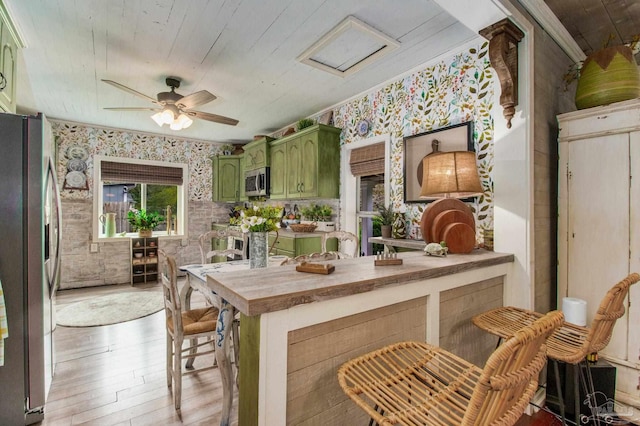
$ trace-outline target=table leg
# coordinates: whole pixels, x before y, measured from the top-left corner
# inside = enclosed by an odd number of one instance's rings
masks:
[[[216,345],[215,355],[221,376],[223,393],[223,403],[220,426],[228,426],[233,399],[233,375],[231,363],[229,357],[229,335],[234,317],[235,308],[225,300],[221,299],[219,314],[217,322],[217,330],[215,343]]]

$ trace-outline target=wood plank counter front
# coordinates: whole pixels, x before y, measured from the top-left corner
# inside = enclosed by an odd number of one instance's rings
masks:
[[[497,342],[470,324],[471,316],[493,307],[502,306],[504,288],[508,286],[514,255],[475,250],[467,255],[452,255],[442,258],[425,256],[422,252],[399,253],[404,264],[391,266],[374,266],[374,256],[330,261],[335,267],[335,273],[324,275],[297,272],[293,265],[231,273],[212,274],[207,277],[207,285],[241,312],[239,424],[268,426],[289,424],[324,425],[366,424],[364,415],[340,390],[335,373],[342,363],[371,350],[402,340],[420,340],[441,346],[482,366]]]

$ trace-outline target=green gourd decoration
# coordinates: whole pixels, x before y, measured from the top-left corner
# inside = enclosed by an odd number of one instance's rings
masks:
[[[620,45],[602,49],[588,56],[581,68],[577,86],[575,102],[578,109],[583,109],[636,98],[640,97],[640,75],[631,47]]]

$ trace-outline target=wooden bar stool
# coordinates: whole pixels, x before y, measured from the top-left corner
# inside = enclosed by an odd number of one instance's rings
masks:
[[[547,344],[547,356],[553,361],[558,392],[561,415],[565,422],[564,405],[558,371],[557,361],[561,361],[574,366],[574,380],[580,379],[586,395],[594,395],[593,386],[589,364],[586,360],[586,356],[591,353],[597,352],[605,348],[611,339],[613,328],[618,318],[622,317],[625,311],[624,302],[630,286],[640,280],[640,275],[633,273],[615,285],[607,292],[600,305],[589,328],[566,323],[549,338]],[[509,338],[521,327],[531,324],[544,315],[538,312],[512,307],[501,307],[480,314],[473,318],[472,322],[478,327],[501,338]],[[580,412],[579,408],[580,398],[575,397],[575,408],[576,424],[579,424]],[[582,374],[581,362],[585,364],[586,376]],[[578,389],[577,382],[573,388]]]
[[[563,313],[556,311],[550,313],[517,332],[494,351],[482,369],[441,348],[421,342],[403,342],[390,345],[347,362],[338,371],[338,380],[344,392],[375,421],[381,425],[514,425],[521,416],[537,388],[539,373],[546,362],[545,340],[563,323]]]
[[[181,406],[182,375],[203,371],[215,368],[212,358],[211,365],[196,369],[182,370],[182,359],[192,360],[197,356],[213,355],[218,309],[213,307],[188,310],[182,310],[177,285],[177,271],[175,259],[162,251],[159,251],[166,260],[161,274],[163,287],[166,321],[166,364],[167,384],[172,390],[175,409],[180,412]],[[205,345],[210,345],[209,350],[197,352]],[[205,338],[204,342],[199,342],[199,338]],[[190,344],[184,345],[185,340]]]

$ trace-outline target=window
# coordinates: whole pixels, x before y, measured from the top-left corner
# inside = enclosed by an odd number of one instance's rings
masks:
[[[383,250],[383,246],[378,244],[374,244],[367,242],[369,237],[381,236],[381,223],[376,217],[379,208],[385,205],[385,187],[384,183],[385,175],[380,175],[358,176],[358,207],[356,213],[358,220],[358,233],[361,239],[361,250],[365,256],[374,254]]]
[[[171,163],[167,162],[96,156],[94,160],[94,209],[93,228],[94,240],[106,237],[103,224],[99,219],[104,213],[116,213],[116,237],[133,233],[127,219],[129,208],[144,209],[148,212],[156,212],[165,217],[165,221],[154,229],[154,235],[167,235],[167,211],[170,206],[172,215],[171,226],[171,235],[183,236],[187,228],[187,211],[186,196],[188,177],[188,169],[186,164]]]
[[[341,176],[343,187],[341,204],[344,208],[342,228],[359,236],[361,251],[364,255],[370,255],[383,249],[368,242],[369,237],[380,235],[380,226],[375,224],[375,218],[379,204],[388,205],[390,196],[389,186],[390,164],[390,134],[383,134],[349,144],[343,145]]]

